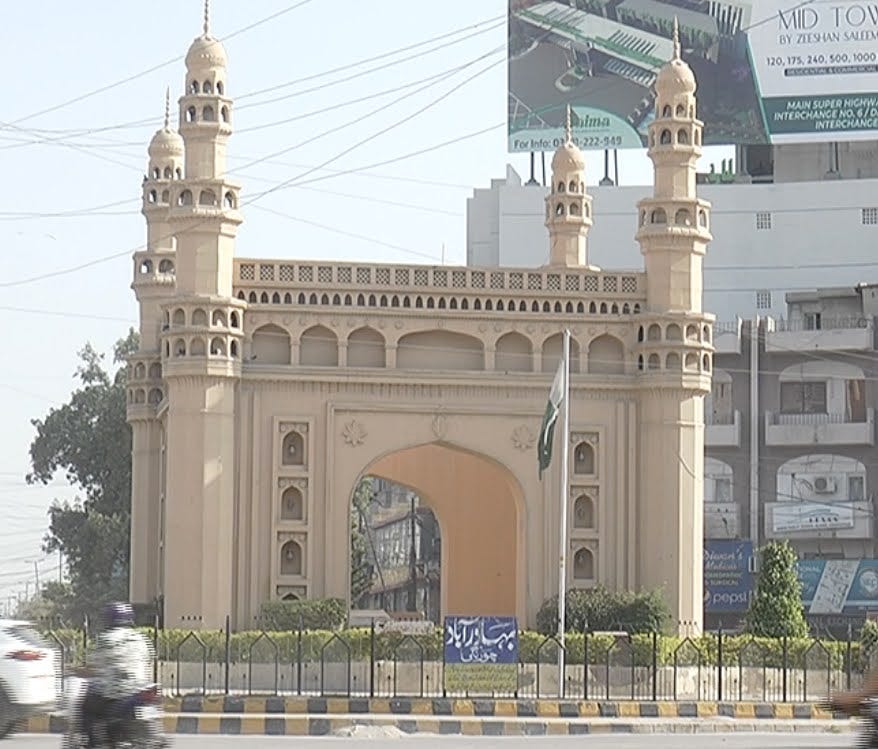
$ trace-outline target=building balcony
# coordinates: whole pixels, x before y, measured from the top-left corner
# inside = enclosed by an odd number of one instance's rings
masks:
[[[871,539],[873,532],[873,513],[871,503],[866,501],[852,502],[833,502],[784,501],[765,503],[765,538],[770,539]]]
[[[865,421],[853,421],[843,414],[786,414],[767,412],[765,416],[765,441],[767,446],[857,445],[874,445],[874,409],[868,408]]]
[[[714,347],[716,355],[725,354],[736,354],[740,355],[742,352],[742,321],[739,317],[736,321],[729,323],[716,323],[713,328],[714,334]]]
[[[709,539],[733,539],[739,537],[741,523],[740,519],[741,515],[739,504],[729,502],[721,503],[707,501],[704,505],[704,538]]]
[[[775,329],[766,332],[765,341],[766,352],[814,351],[874,350],[874,335],[872,318],[852,317],[850,318],[822,319],[819,329],[809,329],[804,321],[775,321]]]
[[[741,447],[741,414],[738,409],[728,414],[705,414],[705,433],[704,442],[706,447]]]

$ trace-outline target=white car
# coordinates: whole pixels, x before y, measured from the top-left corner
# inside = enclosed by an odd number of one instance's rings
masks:
[[[10,734],[19,721],[34,715],[51,712],[57,708],[58,696],[58,684],[57,679],[58,655],[55,649],[47,644],[29,622],[0,619],[0,740]]]

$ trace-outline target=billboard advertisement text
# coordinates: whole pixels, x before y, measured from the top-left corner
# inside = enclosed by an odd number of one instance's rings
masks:
[[[647,146],[647,128],[654,116],[654,83],[661,66],[672,57],[674,19],[678,20],[683,59],[692,67],[698,83],[698,116],[705,124],[704,145],[815,142],[872,139],[878,130],[878,4],[849,0],[750,0],[722,0],[700,4],[678,0],[509,0],[509,54],[508,137],[510,152],[552,151],[563,142],[567,105],[571,106],[574,139],[582,149],[638,148]]]
[[[754,586],[752,570],[753,545],[751,541],[729,540],[705,541],[703,574],[704,584],[704,613],[744,612],[748,609]]]

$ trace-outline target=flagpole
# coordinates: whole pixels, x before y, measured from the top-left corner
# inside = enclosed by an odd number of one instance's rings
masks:
[[[570,435],[570,331],[565,329],[563,335],[562,354],[563,376],[563,388],[560,443],[562,447],[560,457],[560,518],[558,602],[558,641],[559,697],[563,699],[565,691],[565,641],[566,595],[567,547],[568,482]]]

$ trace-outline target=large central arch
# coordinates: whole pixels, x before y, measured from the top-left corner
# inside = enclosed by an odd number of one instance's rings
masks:
[[[441,532],[441,615],[524,615],[524,496],[520,484],[508,469],[490,458],[443,443],[430,443],[393,452],[376,459],[363,473],[403,485],[415,491],[436,516]]]

